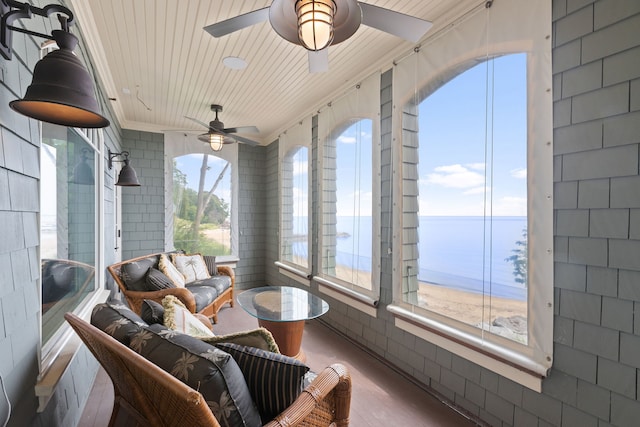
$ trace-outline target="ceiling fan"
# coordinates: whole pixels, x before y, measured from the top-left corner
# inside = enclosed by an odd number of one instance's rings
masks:
[[[277,34],[286,40],[308,49],[309,71],[313,73],[328,70],[328,46],[340,43],[353,35],[361,24],[383,31],[415,43],[430,29],[432,23],[422,19],[355,0],[273,0],[270,6],[203,27],[208,33],[217,38],[268,20]]]
[[[259,133],[258,127],[252,126],[235,127],[229,128],[224,128],[224,123],[218,119],[218,113],[222,112],[223,106],[216,104],[211,104],[211,110],[215,112],[215,119],[207,124],[201,121],[191,117],[186,116],[184,117],[203,126],[208,129],[207,133],[199,135],[198,139],[209,144],[213,151],[220,151],[224,144],[230,144],[235,142],[239,142],[254,146],[259,145],[258,142],[234,134],[239,133]]]

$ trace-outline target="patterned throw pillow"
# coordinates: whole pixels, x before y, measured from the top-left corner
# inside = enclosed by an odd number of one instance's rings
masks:
[[[263,423],[267,423],[277,415],[291,405],[301,392],[303,388],[304,375],[309,371],[309,367],[294,358],[250,347],[229,343],[217,343],[216,347],[230,354],[238,364],[244,376],[254,401],[258,407]]]
[[[218,273],[216,261],[216,256],[206,255],[204,255],[203,258],[204,261],[208,271],[211,276],[219,275],[218,274]]]
[[[162,305],[152,300],[144,299],[141,305],[141,313],[140,315],[143,320],[150,325],[153,324],[163,324],[164,316],[164,309]]]
[[[151,267],[148,271],[146,277],[146,291],[154,291],[176,287],[172,280],[159,270],[155,268]]]
[[[169,330],[158,323],[145,328],[131,338],[130,348],[202,394],[211,411],[222,426],[232,426],[255,427],[262,426],[259,414],[243,376],[236,362],[226,353],[195,338]]]
[[[185,287],[185,278],[176,268],[165,254],[161,254],[159,262],[159,268],[161,272],[165,275],[174,283],[176,287]]]
[[[101,303],[96,305],[93,309],[91,317],[90,323],[123,344],[128,346],[131,338],[134,334],[140,331],[144,327],[149,325],[139,316],[125,305]]]
[[[170,255],[173,263],[177,269],[185,278],[186,284],[197,280],[201,280],[211,278],[201,254],[197,254],[187,255],[175,254]]]
[[[172,295],[168,295],[162,299],[162,305],[164,309],[164,325],[173,330],[198,338],[211,337],[215,336],[211,330],[209,329],[189,311],[179,299]]]
[[[120,275],[127,289],[133,291],[146,291],[146,276],[149,268],[154,267],[157,262],[157,257],[149,257],[135,261],[124,263],[120,270]]]

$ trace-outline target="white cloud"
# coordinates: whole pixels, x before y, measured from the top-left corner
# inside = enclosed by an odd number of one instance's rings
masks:
[[[464,195],[471,195],[478,194],[482,194],[486,192],[490,192],[491,190],[491,188],[490,187],[486,188],[483,186],[478,187],[472,188],[463,192]]]
[[[438,185],[449,188],[462,188],[460,189],[472,188],[484,185],[485,180],[483,175],[477,172],[475,172],[469,167],[458,164],[446,165],[437,167],[434,169],[435,173],[428,174],[426,181],[428,183]],[[480,164],[472,164],[476,167]]]
[[[485,169],[485,163],[472,163],[464,165],[470,169],[482,171],[486,170]]]
[[[356,137],[352,136],[347,136],[343,134],[337,140],[338,143],[348,144],[352,144],[356,143],[357,140]]]
[[[525,168],[517,168],[512,170],[511,169],[510,173],[513,178],[522,179],[526,179],[527,177],[527,169]]]

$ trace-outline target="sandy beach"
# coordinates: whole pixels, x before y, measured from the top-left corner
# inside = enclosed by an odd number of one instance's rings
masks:
[[[478,294],[425,283],[420,283],[418,294],[419,305],[442,315],[456,319],[466,324],[475,325],[483,321],[490,323],[498,317],[508,318],[514,316],[527,317],[527,302],[503,298],[485,296]],[[370,272],[354,271],[345,267],[337,266],[337,276],[347,280],[357,274],[357,283],[369,283]],[[215,229],[202,231],[207,237],[229,247],[229,229]]]

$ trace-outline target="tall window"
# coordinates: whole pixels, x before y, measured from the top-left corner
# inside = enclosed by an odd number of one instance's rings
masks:
[[[525,344],[528,336],[527,319],[527,260],[527,121],[526,54],[513,54],[485,61],[454,77],[419,104],[418,195],[418,222],[417,295],[407,291],[403,296],[404,300],[439,314]],[[484,85],[489,75],[490,87]],[[487,103],[492,106],[487,114]]]
[[[322,251],[321,256],[322,276],[328,279],[335,280],[352,288],[372,292],[372,282],[373,248],[376,243],[372,213],[373,200],[372,183],[373,178],[372,169],[373,162],[372,157],[372,119],[363,119],[348,124],[346,129],[336,131],[325,141],[323,165],[323,196]]]
[[[211,154],[190,154],[177,157],[173,159],[173,209],[174,213],[173,248],[185,250],[189,253],[199,253],[222,256],[231,254],[231,230],[232,226],[231,215],[231,163]]]
[[[305,270],[310,269],[309,244],[309,164],[308,160],[309,148],[301,146],[295,146],[285,154],[282,164],[281,244],[281,260],[295,266],[301,267]]]
[[[94,146],[86,139],[73,129],[43,123],[40,156],[41,171],[40,188],[40,218],[41,240],[40,250],[41,262],[42,338],[43,354],[53,344],[64,323],[63,313],[76,310],[87,296],[96,289],[97,235],[97,208],[98,204],[96,170],[98,156]]]
[[[393,73],[393,88],[398,107],[394,115],[394,134],[399,140],[394,152],[395,188],[401,190],[394,195],[394,304],[388,307],[398,326],[512,380],[539,391],[542,377],[546,376],[553,360],[553,180],[550,18],[550,4],[517,0],[510,2],[496,2],[480,8],[398,64]]]

